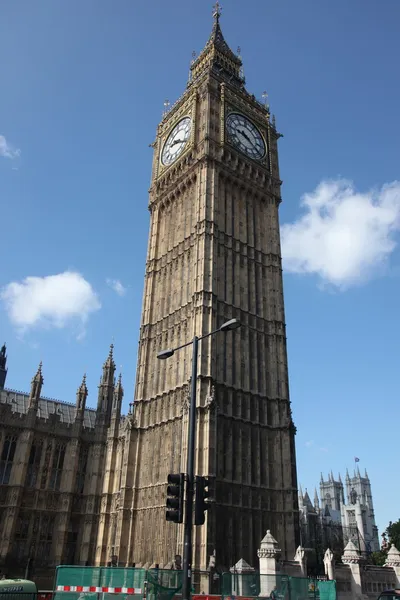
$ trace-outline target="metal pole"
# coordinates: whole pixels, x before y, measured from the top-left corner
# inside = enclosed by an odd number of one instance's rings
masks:
[[[187,448],[187,472],[186,499],[184,529],[183,565],[182,600],[190,600],[192,571],[192,523],[193,505],[194,471],[195,440],[196,426],[196,400],[197,378],[198,348],[199,337],[194,336],[193,340],[192,371],[190,405]]]

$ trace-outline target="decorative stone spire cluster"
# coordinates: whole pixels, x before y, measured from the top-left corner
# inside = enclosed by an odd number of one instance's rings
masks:
[[[97,415],[96,419],[98,424],[104,424],[107,426],[110,424],[111,414],[114,402],[114,392],[115,378],[114,378],[116,367],[113,356],[114,345],[111,343],[108,357],[103,365],[103,372],[100,381],[98,394]]]

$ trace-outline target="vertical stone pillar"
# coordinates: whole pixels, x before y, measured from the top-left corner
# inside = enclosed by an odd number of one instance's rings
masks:
[[[34,436],[34,416],[32,416],[28,423],[28,427],[21,432],[17,440],[10,481],[8,486],[7,501],[7,506],[4,510],[5,514],[2,536],[0,542],[0,557],[6,557],[12,549],[14,538],[14,534],[24,489],[27,469],[31,447]]]
[[[360,540],[360,548],[361,552],[365,553],[366,551],[365,538],[366,540],[366,533],[364,529],[364,525],[362,515],[362,510],[361,505],[360,498],[357,498],[357,501],[355,507],[355,513],[357,528],[361,535],[359,536]]]
[[[387,560],[386,558],[385,566],[392,567],[395,573],[397,581],[397,586],[400,587],[400,553],[398,549],[392,544],[387,555]]]
[[[356,547],[352,541],[349,541],[344,550],[344,554],[342,556],[342,563],[350,566],[351,574],[351,586],[352,598],[355,600],[362,599],[362,592],[361,569],[360,570],[361,557]]]
[[[242,557],[232,568],[231,566],[230,571],[233,577],[232,594],[234,596],[256,596],[256,591],[251,588],[254,584],[254,578],[248,576],[255,572],[254,568],[252,568]]]
[[[334,580],[335,578],[334,560],[334,556],[331,550],[328,548],[325,553],[324,557],[324,561],[325,573],[329,581],[330,580]]]
[[[294,558],[294,562],[295,561],[300,565],[301,573],[303,577],[307,577],[307,559],[304,548],[301,546],[299,546],[296,551]]]
[[[61,564],[66,551],[67,538],[72,506],[74,488],[79,457],[79,450],[80,446],[78,438],[73,438],[67,443],[65,453],[64,466],[61,482],[61,491],[60,504],[58,508],[57,520],[56,537],[54,544],[54,562],[56,565]]]
[[[272,535],[269,529],[261,542],[260,548],[257,553],[259,558],[260,584],[260,596],[269,597],[272,591],[276,588],[277,582],[277,559],[281,551],[278,547],[278,543]]]
[[[91,559],[91,544],[94,540],[97,524],[97,515],[99,511],[98,502],[100,487],[99,482],[103,472],[104,466],[103,460],[104,456],[104,443],[98,442],[91,447],[89,454],[88,467],[88,480],[85,484],[86,499],[85,512],[85,516],[80,557],[80,562],[84,564]],[[100,549],[96,548],[96,566],[98,566],[97,556],[101,555]]]

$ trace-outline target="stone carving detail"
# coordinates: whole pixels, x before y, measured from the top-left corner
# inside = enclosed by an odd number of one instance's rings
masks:
[[[303,547],[299,546],[297,549],[293,560],[297,562],[302,563],[304,559],[305,553],[305,551]]]
[[[190,407],[190,403],[191,385],[190,380],[187,389],[182,392],[181,402],[182,406],[182,410],[184,414],[188,412]]]
[[[278,543],[272,535],[269,529],[267,533],[263,539],[260,548],[257,553],[259,558],[272,558],[277,556],[282,551],[278,547]]]
[[[400,567],[400,553],[398,549],[392,544],[389,551],[387,555],[387,560],[386,558],[385,566],[392,567]]]
[[[218,412],[218,407],[216,399],[216,392],[214,384],[211,389],[211,391],[210,395],[206,397],[205,404],[205,406],[206,410]]]
[[[342,560],[343,564],[356,564],[360,562],[361,558],[359,553],[356,547],[352,541],[349,541],[344,550],[344,554],[342,556]]]
[[[114,510],[117,511],[119,510],[120,504],[120,494],[119,492],[114,495]]]

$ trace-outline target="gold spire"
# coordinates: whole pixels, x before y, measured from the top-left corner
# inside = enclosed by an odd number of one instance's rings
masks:
[[[213,17],[215,22],[218,23],[222,12],[222,8],[218,0],[217,0],[214,6],[213,7]]]

